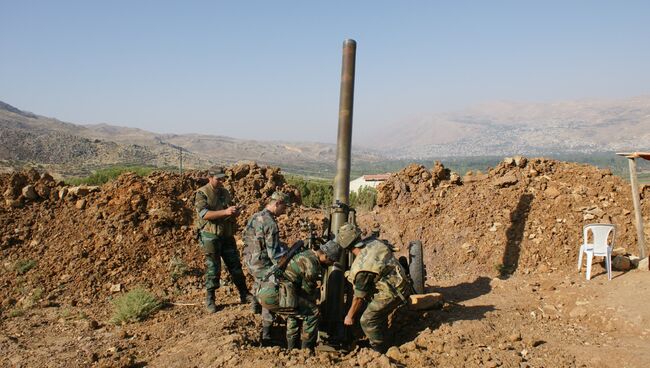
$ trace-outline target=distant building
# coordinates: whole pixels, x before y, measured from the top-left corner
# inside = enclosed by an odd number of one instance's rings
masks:
[[[356,192],[362,187],[366,186],[370,187],[375,188],[381,183],[385,181],[390,177],[391,173],[386,173],[384,174],[364,175],[350,182],[350,192]]]

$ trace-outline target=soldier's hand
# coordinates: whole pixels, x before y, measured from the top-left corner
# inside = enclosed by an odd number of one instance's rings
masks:
[[[344,325],[348,326],[352,326],[354,323],[354,318],[347,315],[346,316],[344,320]]]
[[[236,216],[240,213],[239,212],[236,206],[231,206],[226,209],[226,214],[229,216]]]

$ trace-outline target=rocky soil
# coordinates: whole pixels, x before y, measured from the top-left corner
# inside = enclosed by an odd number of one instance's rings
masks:
[[[129,173],[99,188],[70,188],[37,171],[0,175],[0,189],[5,197],[0,209],[1,248],[0,281],[0,366],[46,367],[71,366],[251,366],[474,366],[478,367],[647,366],[650,356],[647,350],[650,314],[649,271],[615,271],[611,282],[597,263],[591,282],[575,271],[583,223],[610,222],[617,225],[616,246],[620,254],[637,254],[629,185],[605,171],[588,166],[541,159],[512,158],[486,173],[477,173],[461,178],[438,164],[432,170],[412,164],[392,177],[379,191],[378,206],[371,212],[359,214],[359,222],[365,230],[380,223],[382,236],[406,250],[409,239],[423,239],[429,290],[441,292],[447,301],[442,309],[420,312],[401,310],[394,316],[393,329],[396,346],[383,356],[362,347],[348,354],[288,352],[281,347],[257,348],[260,319],[237,301],[236,292],[227,277],[217,296],[222,309],[212,316],[203,311],[202,255],[192,235],[192,193],[205,182],[199,172],[180,175],[158,172],[144,178]],[[299,192],[286,184],[279,169],[250,164],[229,167],[226,184],[246,208],[238,220],[240,227],[277,188],[289,193],[299,203]],[[164,308],[143,322],[118,326],[109,323],[112,298],[142,284],[165,301]],[[322,227],[323,213],[296,205],[279,219],[283,238],[289,242],[307,236],[300,219],[307,219]],[[644,188],[642,204],[646,225],[650,216],[649,188]]]

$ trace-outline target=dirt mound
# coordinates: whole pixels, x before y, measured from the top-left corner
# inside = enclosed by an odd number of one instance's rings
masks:
[[[412,239],[422,239],[426,247],[425,256],[430,277],[445,277],[454,273],[465,272],[478,274],[547,271],[576,267],[578,246],[582,240],[582,226],[589,223],[614,223],[617,227],[615,247],[622,247],[633,254],[638,254],[630,185],[607,170],[601,170],[591,166],[538,158],[528,160],[524,156],[506,159],[487,173],[469,173],[462,179],[437,162],[432,171],[420,165],[412,164],[394,175],[378,188],[378,206],[374,212],[360,216],[362,224],[368,226],[377,222],[382,224],[383,237],[403,247]],[[650,213],[650,202],[644,189],[643,214],[647,223]]]
[[[0,176],[0,187],[6,199],[0,215],[3,266],[0,281],[3,286],[0,296],[4,312],[29,300],[28,294],[38,289],[44,304],[64,303],[92,308],[103,313],[110,304],[97,301],[107,299],[116,292],[142,284],[171,299],[202,289],[203,256],[195,238],[192,226],[194,214],[192,204],[194,191],[207,182],[200,173],[193,172],[182,175],[166,172],[156,172],[144,178],[129,172],[101,187],[68,187],[56,182],[49,175],[31,171]],[[245,208],[238,219],[238,226],[243,227],[248,217],[260,209],[275,190],[287,192],[298,204],[300,200],[299,191],[286,184],[279,168],[260,167],[253,162],[227,168],[226,185]],[[309,218],[320,224],[323,216],[317,211],[311,211],[293,205],[287,213],[279,218],[283,238],[292,241],[306,235],[301,233],[300,218]],[[18,266],[31,263],[31,270]]]

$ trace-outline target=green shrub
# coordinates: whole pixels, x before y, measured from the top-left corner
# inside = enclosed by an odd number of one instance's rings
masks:
[[[35,267],[37,263],[35,260],[27,259],[23,259],[17,261],[14,266],[14,270],[20,275],[22,275],[26,273],[34,267]]]
[[[296,187],[300,191],[303,205],[308,207],[319,208],[330,206],[332,204],[333,196],[333,188],[330,181],[319,179],[307,179],[295,176],[289,176],[287,179],[287,183]]]
[[[350,205],[356,209],[361,210],[370,211],[374,207],[376,203],[377,193],[377,189],[367,186],[363,186],[357,191],[350,193]]]
[[[170,264],[170,276],[173,282],[177,281],[179,279],[183,276],[186,275],[189,269],[186,263],[182,259],[177,257],[172,257]]]
[[[141,287],[137,287],[127,293],[117,298],[113,301],[114,307],[113,315],[110,321],[115,324],[119,324],[142,321],[161,307],[161,303],[153,294]]]
[[[158,168],[146,166],[114,166],[111,167],[100,169],[96,171],[88,177],[78,178],[80,177],[70,178],[66,179],[66,183],[70,185],[79,185],[83,184],[88,185],[101,185],[115,179],[125,172],[133,172],[140,176],[147,176]]]
[[[9,317],[13,318],[14,317],[22,316],[25,313],[23,309],[18,308],[11,310],[9,313]]]

